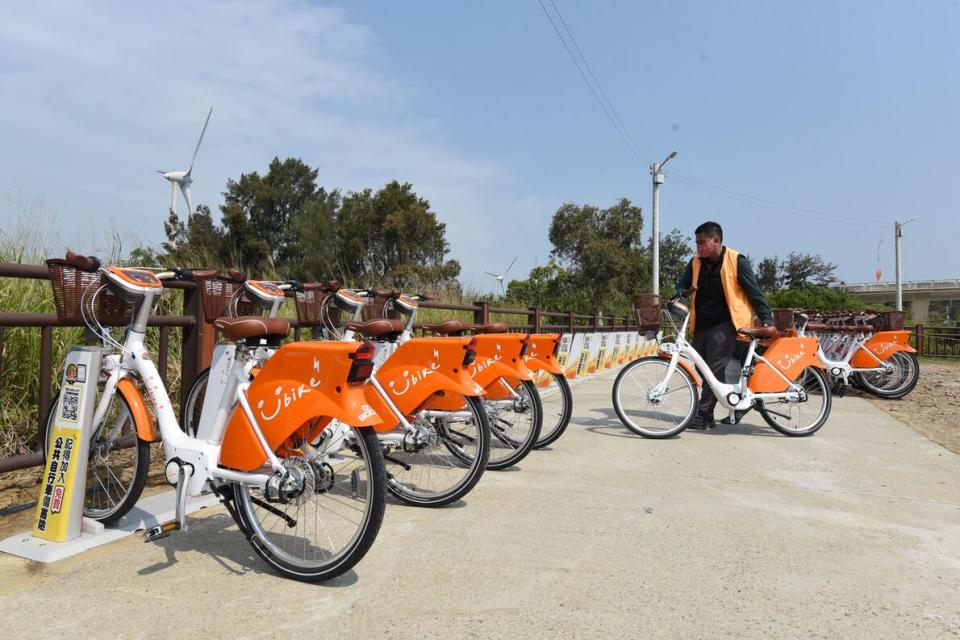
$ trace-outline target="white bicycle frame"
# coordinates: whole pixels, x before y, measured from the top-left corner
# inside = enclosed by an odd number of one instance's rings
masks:
[[[666,394],[668,382],[675,373],[681,356],[691,360],[704,382],[710,386],[720,404],[731,412],[750,408],[758,401],[801,401],[806,393],[801,386],[790,380],[780,372],[778,367],[756,352],[756,342],[751,340],[748,352],[737,383],[730,384],[718,380],[702,357],[684,337],[689,323],[688,313],[677,333],[675,343],[661,343],[660,351],[671,355],[666,374],[663,380],[648,392],[650,401],[660,399]],[[763,362],[789,385],[786,391],[773,393],[755,393],[749,388],[747,383],[755,361]]]
[[[217,418],[208,436],[202,439],[190,436],[181,429],[165,386],[150,356],[145,344],[146,328],[155,293],[146,293],[134,312],[134,318],[127,330],[121,353],[106,357],[107,362],[116,367],[112,372],[97,410],[100,420],[107,407],[104,402],[108,393],[114,393],[118,379],[136,372],[154,408],[164,448],[164,455],[168,468],[171,462],[177,462],[179,476],[178,519],[183,508],[183,497],[201,495],[208,483],[236,482],[265,488],[272,474],[285,472],[284,466],[271,449],[247,400],[246,392],[250,385],[249,375],[258,358],[267,354],[239,351],[230,369],[229,378],[219,402]],[[249,422],[265,454],[269,469],[256,472],[241,472],[220,468],[219,463],[222,442],[231,408],[238,403]],[[171,272],[161,272],[156,275],[162,280],[173,278]],[[174,483],[169,472],[166,479]]]
[[[875,354],[865,347],[866,341],[871,337],[863,332],[855,336],[851,334],[849,337],[835,336],[828,344],[831,353],[838,353],[841,357],[835,360],[829,357],[823,348],[822,338],[818,336],[818,348],[817,355],[824,367],[832,376],[841,378],[845,384],[849,384],[849,375],[854,372],[884,372],[889,373],[893,370],[892,366],[879,359]],[[877,362],[878,366],[869,368],[855,368],[849,363],[860,350],[866,353]],[[798,335],[806,337],[805,324],[804,327],[798,330]]]

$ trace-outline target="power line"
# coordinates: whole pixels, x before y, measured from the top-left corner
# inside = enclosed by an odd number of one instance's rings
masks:
[[[626,135],[630,145],[641,158],[648,162],[648,161],[633,138],[628,129],[621,119],[612,102],[608,97],[599,80],[596,76],[568,26],[562,14],[554,1],[554,0],[549,1],[579,55],[597,88],[609,107],[615,118]]]
[[[762,198],[709,183],[671,171],[664,173],[681,182],[694,183],[683,185],[691,187],[697,185],[721,192],[713,194],[722,197],[724,193],[753,201],[788,213],[805,214],[812,217],[816,217],[854,224],[858,224],[887,227],[889,225],[879,223],[874,220],[846,216],[789,205]]]
[[[578,54],[576,56],[542,0],[537,0],[544,14],[550,23],[588,88],[619,136],[638,160],[645,164],[649,161],[636,143],[599,81],[573,35],[554,0],[549,1],[570,41]],[[872,220],[859,219],[783,204],[709,183],[673,172],[665,172],[684,187],[753,206],[789,215],[864,227],[885,228],[889,226]],[[588,72],[593,82],[586,76]]]
[[[637,158],[641,162],[647,162],[642,153],[630,143],[629,134],[622,130],[606,105],[600,97],[588,78],[581,65],[557,26],[556,23],[541,0],[537,0],[544,14],[547,18],[587,86],[597,102],[616,131],[628,148]]]

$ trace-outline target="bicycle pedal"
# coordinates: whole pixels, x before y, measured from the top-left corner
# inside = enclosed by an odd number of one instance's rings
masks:
[[[158,525],[144,531],[144,543],[152,542],[169,536],[175,531],[180,530],[181,528],[178,522],[176,520]]]

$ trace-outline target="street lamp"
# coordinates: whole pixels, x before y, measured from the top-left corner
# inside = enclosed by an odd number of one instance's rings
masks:
[[[914,217],[907,220],[902,223],[898,221],[895,222],[895,264],[896,286],[896,310],[903,311],[902,292],[901,267],[901,247],[902,227],[907,224],[918,219],[918,217]]]
[[[659,294],[659,273],[660,269],[659,258],[659,186],[664,182],[664,176],[662,172],[663,166],[670,160],[677,156],[678,150],[673,150],[662,162],[650,165],[650,171],[653,181],[652,206],[652,293]]]

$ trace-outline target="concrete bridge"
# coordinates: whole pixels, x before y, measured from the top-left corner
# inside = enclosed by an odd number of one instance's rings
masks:
[[[960,301],[960,279],[941,279],[936,280],[902,281],[902,296],[904,303],[904,308],[909,311],[914,321],[919,324],[926,323],[929,312],[929,305],[931,301]],[[870,303],[880,303],[894,306],[896,297],[896,284],[891,282],[881,283],[863,283],[857,284],[845,283],[836,286],[847,290],[865,302]]]

